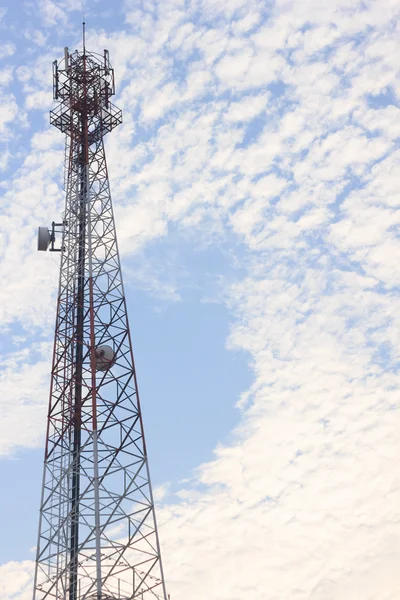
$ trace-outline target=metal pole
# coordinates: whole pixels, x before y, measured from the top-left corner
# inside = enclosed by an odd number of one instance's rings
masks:
[[[85,230],[86,210],[82,187],[84,176],[84,172],[82,168],[81,177],[81,186],[78,236],[79,237],[77,289],[75,343],[75,389],[72,460],[73,469],[72,476],[71,521],[70,556],[70,581],[69,600],[77,600],[78,560],[79,534],[79,507],[80,485],[80,465],[81,431],[82,385],[83,359],[83,336],[84,314],[84,281],[85,259]]]
[[[101,548],[100,525],[100,504],[99,481],[99,463],[97,420],[96,375],[96,359],[94,315],[93,282],[92,249],[91,220],[90,210],[89,177],[89,164],[86,167],[86,197],[88,221],[88,260],[89,294],[90,308],[89,312],[90,328],[90,345],[91,379],[92,409],[93,463],[94,510],[95,529],[96,575],[96,584],[98,600],[101,600],[102,591],[101,574]]]
[[[79,212],[78,241],[77,295],[76,312],[75,359],[75,393],[74,416],[73,451],[72,463],[73,467],[72,482],[71,515],[70,564],[70,581],[69,600],[78,600],[77,590],[79,555],[79,512],[80,476],[81,425],[82,393],[83,359],[84,325],[85,261],[86,231],[86,215],[87,211],[86,200],[88,152],[87,143],[87,115],[83,113],[81,121],[81,142],[79,159],[80,177]]]

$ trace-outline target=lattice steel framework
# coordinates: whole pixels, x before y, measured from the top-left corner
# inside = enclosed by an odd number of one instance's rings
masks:
[[[54,98],[61,102],[51,113],[51,123],[66,134],[67,173],[65,214],[63,218],[60,274],[46,443],[33,600],[109,600],[114,599],[167,600],[136,378],[114,222],[103,137],[122,122],[121,111],[109,101],[114,92],[114,73],[106,50],[103,56],[84,50],[70,54],[66,48],[64,60],[54,64]]]

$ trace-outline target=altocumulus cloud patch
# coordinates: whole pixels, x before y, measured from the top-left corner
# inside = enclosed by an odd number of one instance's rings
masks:
[[[400,494],[398,471],[398,282],[399,278],[398,209],[398,36],[395,29],[400,9],[395,1],[347,2],[262,2],[237,0],[224,2],[120,4],[118,16],[104,3],[86,2],[90,46],[109,47],[119,79],[119,103],[124,111],[124,128],[108,142],[109,167],[122,253],[128,265],[132,255],[178,231],[195,247],[224,246],[234,269],[220,274],[220,286],[211,295],[229,309],[231,325],[226,348],[246,350],[253,375],[252,385],[236,402],[241,421],[229,441],[216,446],[213,459],[198,466],[185,484],[174,481],[159,488],[159,521],[167,579],[173,599],[239,600],[245,596],[303,599],[391,600],[398,597],[398,510]],[[8,104],[0,134],[3,156],[12,155],[2,167],[2,279],[10,282],[13,293],[4,293],[2,326],[10,328],[9,341],[2,346],[5,391],[20,390],[6,407],[10,436],[2,451],[10,454],[15,446],[37,447],[46,410],[39,405],[47,394],[45,378],[51,322],[47,308],[54,298],[55,264],[38,260],[30,233],[37,224],[36,212],[50,221],[62,210],[61,174],[63,155],[61,142],[42,119],[44,97],[51,98],[50,63],[74,35],[81,5],[40,1],[32,25],[28,11],[18,36],[9,26],[0,50],[4,74],[0,79]],[[1,566],[1,598],[23,600],[30,597],[31,562],[8,562]],[[172,268],[166,285],[168,303],[185,297],[181,289],[191,281],[190,271],[184,281]],[[15,378],[17,369],[36,388],[39,411],[29,411],[27,397]],[[22,410],[28,423],[24,435],[14,426]],[[1,27],[14,23],[12,8],[2,16]],[[55,38],[54,24],[63,25],[62,37]],[[35,357],[37,336],[43,337],[39,355]],[[204,299],[211,294],[205,283]]]

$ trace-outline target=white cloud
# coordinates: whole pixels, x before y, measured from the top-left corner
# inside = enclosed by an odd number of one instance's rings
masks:
[[[3,356],[1,361],[0,384],[2,418],[0,424],[0,456],[6,456],[19,447],[40,447],[43,443],[43,423],[45,423],[48,392],[50,349],[50,345],[44,345],[40,341],[32,342],[31,347],[25,347],[24,350]]]
[[[13,72],[11,68],[8,68],[0,70],[0,86],[8,86],[12,80],[13,76]]]
[[[62,25],[66,25],[67,21],[67,14],[65,10],[66,6],[65,5],[63,9],[58,3],[51,0],[39,0],[39,4],[38,7],[44,26],[49,27],[62,24]]]
[[[7,58],[11,56],[15,53],[15,46],[13,43],[9,42],[5,42],[0,45],[0,59]]]
[[[226,122],[241,122],[249,120],[260,114],[266,107],[269,95],[264,93],[263,95],[246,97],[240,101],[231,103],[225,115]]]
[[[46,43],[48,39],[48,37],[44,32],[39,29],[36,29],[32,30],[28,30],[24,31],[24,35],[28,40],[41,47],[45,46]]]
[[[5,600],[27,600],[31,598],[32,594],[32,580],[31,580],[33,564],[29,561],[20,562],[20,563],[14,561],[0,566],[0,597]]]
[[[240,34],[246,33],[248,32],[257,26],[259,22],[261,17],[259,13],[255,12],[251,13],[246,13],[240,20],[236,21],[231,25],[235,33]]]
[[[18,106],[15,100],[15,97],[11,94],[5,95],[0,89],[0,101],[2,108],[0,115],[0,139],[1,141],[9,139],[11,135],[9,125],[15,121],[18,114]]]

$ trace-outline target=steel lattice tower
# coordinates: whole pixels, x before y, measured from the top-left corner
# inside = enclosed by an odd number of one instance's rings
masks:
[[[66,203],[62,223],[52,225],[52,229],[39,228],[38,250],[55,249],[55,231],[62,231],[60,273],[46,442],[33,600],[110,600],[114,599],[167,600],[137,385],[103,141],[104,135],[122,122],[121,111],[109,101],[114,92],[114,73],[109,62],[108,50],[102,55],[86,51],[84,43],[82,50],[70,54],[66,48],[63,61],[53,63],[54,99],[60,102],[51,113],[51,123],[66,134]]]

